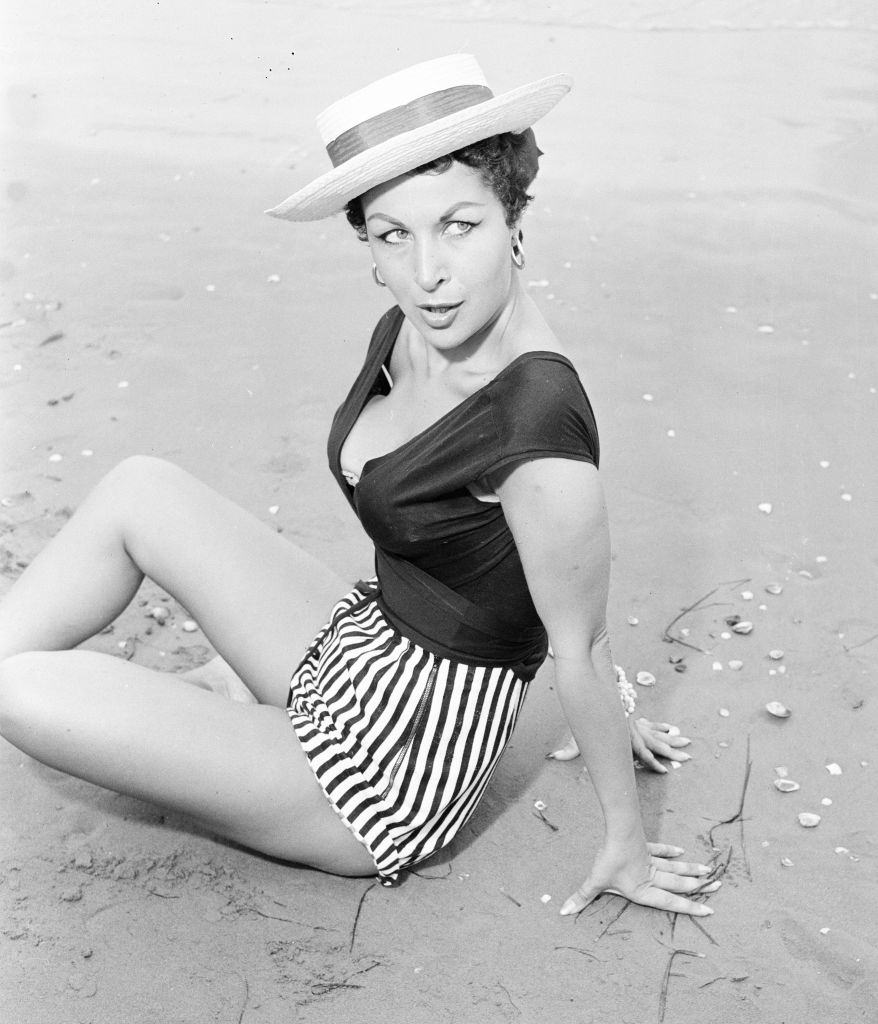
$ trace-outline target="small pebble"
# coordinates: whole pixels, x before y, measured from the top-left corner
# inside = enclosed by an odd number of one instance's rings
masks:
[[[743,667],[744,664],[743,661],[737,660],[732,660],[728,662],[728,666],[731,670],[736,671],[740,671]]]
[[[824,806],[831,806],[832,804],[832,799],[827,797],[825,797],[821,799],[821,804]]]
[[[536,810],[541,812],[545,810],[547,805],[541,800],[536,800],[533,805]]]
[[[764,589],[766,593],[777,596],[781,594],[783,590],[782,584],[777,583],[768,584]]]
[[[759,333],[768,334],[774,333],[774,327],[767,324],[763,324],[758,327],[757,330]]]
[[[825,564],[828,560],[827,556],[823,555],[819,555],[815,557],[815,562],[819,564]]]
[[[84,457],[90,457],[94,455],[94,451],[90,449],[83,449],[80,454]]]
[[[821,818],[819,815],[808,812],[802,812],[798,814],[798,820],[800,825],[805,828],[813,828],[819,825]]]
[[[654,686],[656,682],[656,678],[652,673],[645,671],[641,671],[636,674],[636,681],[639,685],[647,687],[650,686]]]
[[[209,285],[206,285],[206,291],[210,292],[214,292],[216,290],[215,285],[211,284],[207,284]]]
[[[746,590],[741,592],[741,599],[748,601],[753,600],[754,596],[753,592]]]
[[[730,711],[725,708],[719,708],[719,716],[726,718],[730,716]]]
[[[830,932],[830,928],[826,927],[819,929],[821,935],[826,935]]]
[[[62,461],[63,457],[60,453],[54,453],[49,456],[48,461],[54,463]]]
[[[725,312],[730,313],[736,313],[738,310],[736,306],[734,306],[730,305],[730,306],[725,307]]]
[[[845,847],[841,846],[837,846],[833,851],[837,854],[846,855],[850,853],[849,849]]]
[[[787,857],[783,857],[780,861],[781,865],[788,868],[794,866],[793,861]]]
[[[544,894],[541,898],[541,903],[546,904],[551,901],[552,897],[548,894]]]
[[[167,608],[160,606],[155,606],[146,614],[162,626],[170,619],[170,613]]]
[[[781,649],[773,649],[769,651],[769,658],[776,661],[781,660],[784,656],[784,651]]]
[[[779,674],[785,674],[787,670],[786,665],[781,664],[775,671]]]
[[[271,505],[268,510],[270,515],[276,515],[279,511],[279,505]]]
[[[841,500],[848,502],[852,502],[852,495],[846,492],[841,494]]]
[[[787,767],[783,766],[777,766],[775,769],[775,773],[778,778],[788,778],[788,771]]]
[[[723,749],[728,748],[729,744],[727,741],[719,741],[718,746]]]
[[[639,619],[634,616],[628,616],[627,619],[628,625],[635,626],[639,624]]]
[[[741,621],[732,626],[733,631],[738,634],[746,635],[752,632],[753,628],[753,623],[749,621]]]
[[[836,763],[830,763],[825,766],[830,775],[837,776],[842,775],[842,768]]]
[[[190,619],[184,621],[182,625],[183,631],[188,632],[193,632],[197,631],[199,627],[195,621]]]
[[[653,399],[653,395],[648,393],[646,393],[642,395],[643,400],[647,402],[651,402],[655,399]]]
[[[281,279],[278,274],[272,274],[267,277],[267,283],[279,283]]]
[[[772,504],[768,502],[763,502],[758,505],[758,510],[766,514],[770,514],[772,511]]]
[[[723,666],[721,662],[715,661],[712,666],[714,671],[722,671]]]
[[[829,468],[830,464],[830,462],[826,460],[821,460],[818,465],[822,468]]]
[[[726,640],[731,639],[732,634],[731,633],[727,631],[723,631],[720,635],[720,639]]]

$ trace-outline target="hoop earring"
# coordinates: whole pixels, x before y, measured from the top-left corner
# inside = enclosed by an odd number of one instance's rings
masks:
[[[518,270],[524,269],[525,263],[525,258],[522,247],[523,237],[523,233],[519,230],[517,238],[513,236],[512,241],[512,261]]]
[[[381,277],[376,264],[373,262],[371,272],[375,284],[381,287],[386,287],[386,283]]]

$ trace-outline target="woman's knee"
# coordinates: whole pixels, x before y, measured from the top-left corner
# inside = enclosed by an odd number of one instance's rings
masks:
[[[133,500],[140,504],[146,499],[159,497],[168,490],[177,486],[189,475],[172,462],[158,457],[143,455],[134,455],[126,458],[115,465],[105,476],[98,485],[98,490],[108,491],[122,501]]]
[[[0,662],[0,735],[20,747],[24,738],[35,730],[39,730],[44,716],[50,709],[53,702],[45,684],[51,677],[50,661],[54,655],[50,652],[28,652],[15,655]]]

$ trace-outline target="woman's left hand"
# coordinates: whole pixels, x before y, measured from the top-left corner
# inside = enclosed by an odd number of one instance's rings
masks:
[[[687,746],[691,742],[688,738],[681,736],[679,728],[667,723],[653,723],[644,718],[634,720],[630,716],[627,720],[633,754],[636,759],[649,769],[661,773],[667,773],[668,769],[657,758],[662,757],[679,762],[688,761],[692,756],[679,748]],[[579,748],[573,736],[568,736],[563,745],[548,755],[548,758],[562,761],[571,760],[579,756]]]

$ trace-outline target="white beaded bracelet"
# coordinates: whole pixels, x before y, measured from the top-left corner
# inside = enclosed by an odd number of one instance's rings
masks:
[[[634,687],[627,679],[624,669],[618,665],[615,666],[617,686],[626,717],[634,713],[636,705],[636,700]]]

